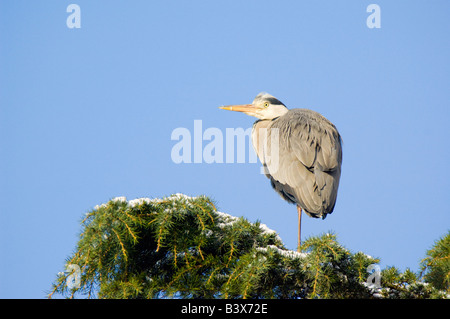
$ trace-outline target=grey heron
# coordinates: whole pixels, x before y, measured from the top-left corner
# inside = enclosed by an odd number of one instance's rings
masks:
[[[327,215],[333,212],[336,201],[341,171],[342,157],[342,143],[340,135],[336,127],[322,115],[312,110],[299,108],[288,110],[284,104],[272,95],[263,92],[258,94],[251,104],[222,106],[221,109],[241,112],[259,119],[253,124],[251,139],[254,149],[265,170],[265,174],[270,180],[271,186],[288,202],[297,205],[298,221],[298,249],[300,249],[301,239],[301,221],[302,209],[310,217],[325,219]]]

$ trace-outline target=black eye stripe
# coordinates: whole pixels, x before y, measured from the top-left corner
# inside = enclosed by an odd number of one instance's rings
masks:
[[[266,101],[273,105],[285,105],[277,99],[275,98],[265,98],[265,102]]]

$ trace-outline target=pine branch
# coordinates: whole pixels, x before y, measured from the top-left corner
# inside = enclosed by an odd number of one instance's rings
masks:
[[[301,253],[286,249],[277,233],[258,221],[254,223],[218,211],[212,201],[205,196],[193,197],[177,194],[160,199],[141,198],[129,201],[122,197],[115,198],[104,204],[97,206],[82,218],[80,237],[73,254],[66,260],[66,264],[78,265],[81,271],[80,286],[73,289],[68,288],[69,273],[59,273],[47,297],[52,298],[55,293],[71,298],[79,296],[90,298],[205,298],[371,298],[383,296],[390,298],[441,298],[447,295],[437,289],[448,291],[450,277],[448,236],[429,251],[427,256],[422,262],[422,274],[417,276],[408,270],[402,273],[392,267],[382,272],[383,290],[374,290],[366,284],[368,266],[380,261],[360,252],[354,254],[339,244],[334,233],[308,238],[303,244]],[[420,283],[419,276],[434,286]],[[445,285],[439,289],[434,285]]]

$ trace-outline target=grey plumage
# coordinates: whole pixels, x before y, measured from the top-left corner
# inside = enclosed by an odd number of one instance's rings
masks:
[[[340,177],[342,158],[341,138],[335,126],[320,114],[309,109],[292,109],[283,115],[271,120],[259,120],[253,125],[252,140],[255,150],[261,162],[266,169],[266,175],[270,180],[272,186],[284,199],[291,203],[297,203],[310,217],[320,217],[324,218],[333,211],[335,205]],[[272,159],[277,155],[272,154],[272,134],[278,130],[279,139],[278,148],[278,168]],[[266,129],[267,138],[259,138],[261,129]],[[262,141],[266,145],[259,145]]]

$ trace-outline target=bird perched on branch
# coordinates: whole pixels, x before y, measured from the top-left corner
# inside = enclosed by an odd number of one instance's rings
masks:
[[[272,186],[286,201],[297,205],[298,219],[298,245],[300,249],[301,239],[301,218],[302,210],[311,217],[324,219],[327,215],[332,213],[335,206],[341,172],[342,156],[342,143],[340,135],[336,127],[328,120],[320,114],[311,110],[298,108],[289,110],[282,102],[270,94],[264,92],[257,95],[251,104],[222,106],[221,109],[241,112],[258,118],[252,128],[252,144],[265,170],[265,174],[270,180]]]

